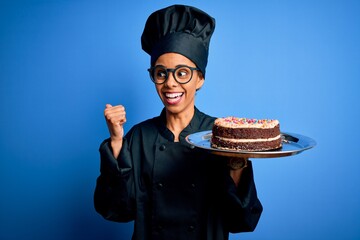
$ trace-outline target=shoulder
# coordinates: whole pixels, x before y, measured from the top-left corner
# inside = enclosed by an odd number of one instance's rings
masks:
[[[149,136],[153,134],[157,134],[159,131],[159,126],[161,121],[159,116],[157,117],[155,117],[136,124],[130,129],[126,135],[126,138],[131,138],[134,136],[144,135],[148,135]]]
[[[196,117],[199,124],[199,128],[201,129],[205,129],[212,128],[213,125],[216,118],[216,117],[211,116],[202,112],[196,108],[195,109],[195,117]]]

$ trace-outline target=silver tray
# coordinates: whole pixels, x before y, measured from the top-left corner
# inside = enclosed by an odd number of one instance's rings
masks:
[[[237,150],[228,150],[218,149],[211,147],[210,140],[212,135],[212,131],[208,130],[191,134],[186,137],[186,141],[190,144],[196,147],[209,151],[213,154],[224,156],[232,157],[251,158],[268,158],[283,157],[295,155],[312,148],[316,145],[316,141],[308,137],[299,134],[291,133],[281,133],[282,141],[282,147],[275,150],[254,152]]]

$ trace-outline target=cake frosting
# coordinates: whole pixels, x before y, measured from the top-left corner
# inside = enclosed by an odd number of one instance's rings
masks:
[[[274,119],[256,119],[232,117],[216,118],[212,131],[211,146],[215,148],[222,149],[240,150],[249,151],[262,151],[280,148],[281,146],[281,137],[279,121]]]

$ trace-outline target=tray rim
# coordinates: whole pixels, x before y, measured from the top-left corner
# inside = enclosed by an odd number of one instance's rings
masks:
[[[201,139],[206,141],[206,140],[211,138],[212,133],[211,129],[190,134],[184,138],[189,144],[193,146],[207,151],[213,154],[230,157],[253,158],[274,158],[291,156],[299,154],[316,146],[317,144],[315,140],[311,138],[297,133],[285,132],[281,132],[281,135],[283,144],[291,144],[300,146],[298,149],[281,151],[283,150],[258,151],[257,152],[234,150],[230,150],[218,149],[210,147],[205,147],[195,143],[191,141],[192,137],[200,135]],[[297,140],[296,142],[289,139]]]

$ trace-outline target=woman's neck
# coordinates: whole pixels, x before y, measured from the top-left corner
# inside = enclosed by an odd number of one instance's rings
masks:
[[[188,111],[179,113],[175,113],[175,114],[168,111],[166,113],[166,118],[167,122],[166,125],[169,130],[174,134],[174,141],[177,142],[179,141],[179,136],[182,131],[188,126],[192,119],[194,115],[195,110],[193,108]]]

